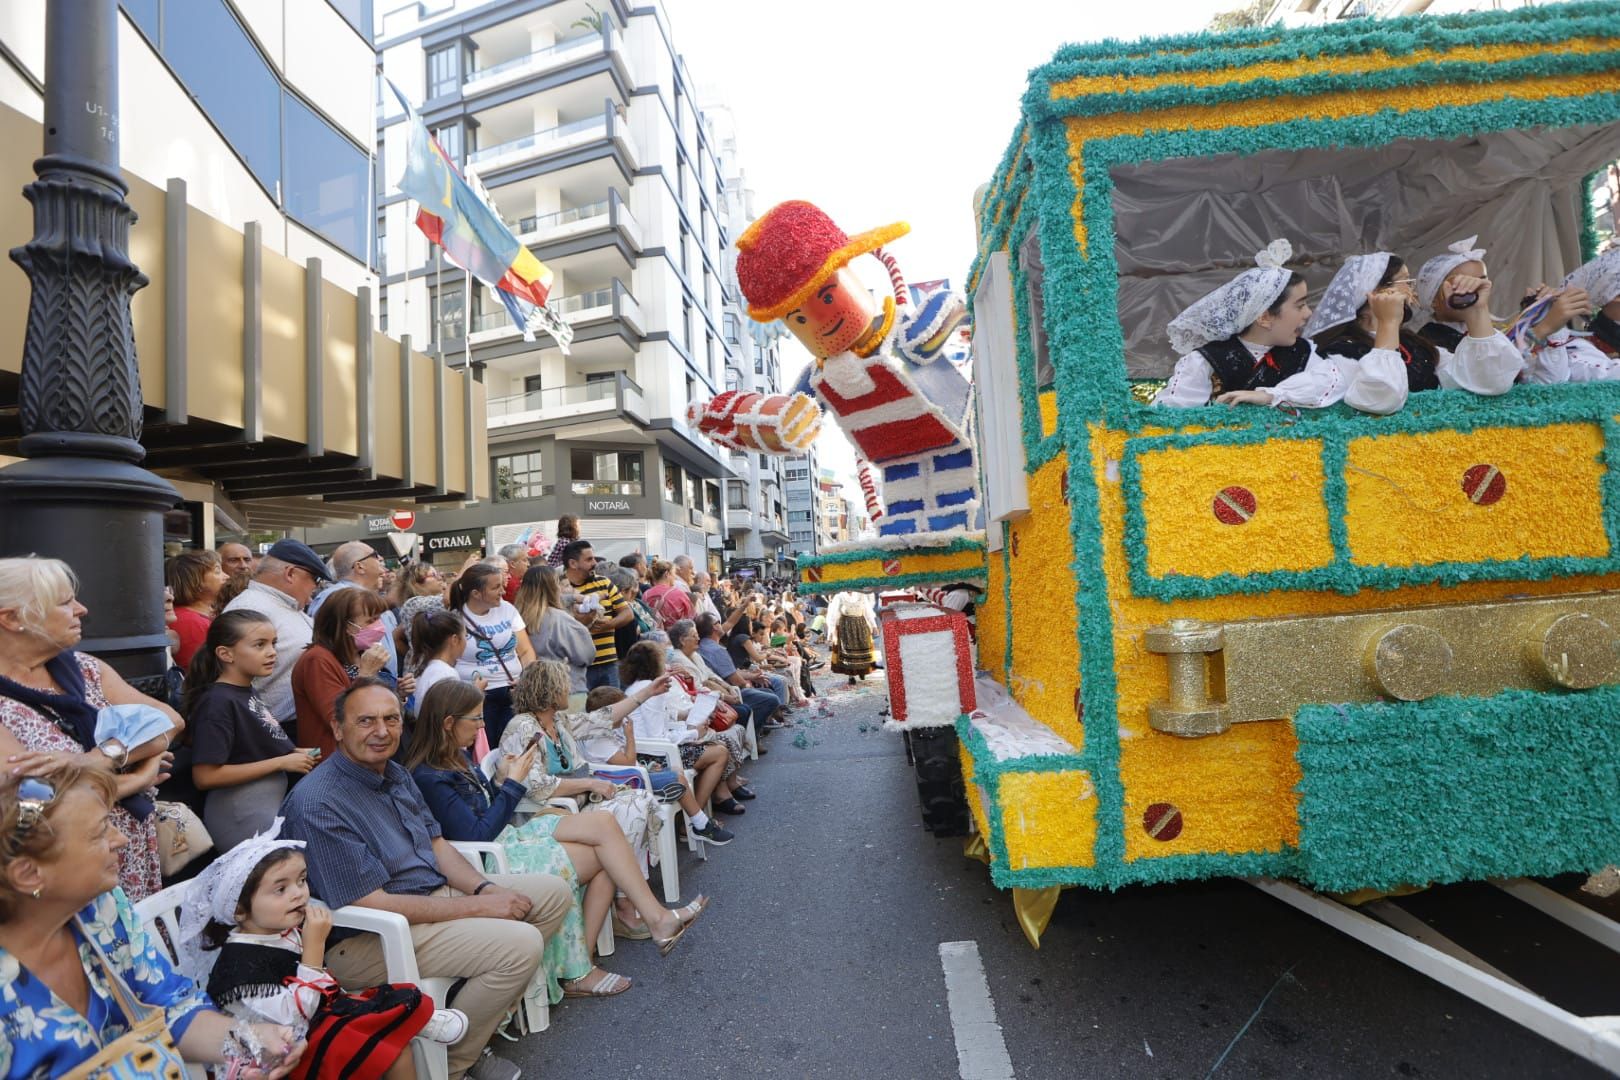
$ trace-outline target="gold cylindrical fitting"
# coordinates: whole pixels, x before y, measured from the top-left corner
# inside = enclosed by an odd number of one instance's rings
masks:
[[[1620,637],[1604,619],[1583,613],[1567,613],[1548,620],[1534,628],[1526,644],[1531,663],[1545,678],[1557,685],[1573,689],[1586,689],[1620,681]]]
[[[1229,727],[1225,704],[1211,700],[1208,691],[1208,656],[1222,649],[1221,627],[1196,620],[1179,619],[1148,629],[1144,635],[1144,645],[1151,652],[1166,656],[1168,672],[1168,699],[1151,703],[1149,707],[1149,724],[1156,730],[1183,736],[1197,736],[1221,733]]]
[[[1367,649],[1365,665],[1369,675],[1385,694],[1398,700],[1419,701],[1446,691],[1451,685],[1454,656],[1451,646],[1440,632],[1430,627],[1417,624],[1400,624],[1375,634]]]

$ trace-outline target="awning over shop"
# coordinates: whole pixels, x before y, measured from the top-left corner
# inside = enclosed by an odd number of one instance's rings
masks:
[[[133,296],[132,309],[144,404],[147,466],[163,475],[209,482],[244,526],[277,530],[381,513],[408,502],[454,502],[489,496],[484,387],[467,376],[374,330],[371,289],[353,294],[323,278],[319,258],[299,264],[263,246],[256,223],[242,233],[186,204],[185,182],[172,179],[165,190],[126,173],[138,221],[130,233],[130,255],[151,282]],[[30,285],[21,270],[0,271],[0,454],[14,453],[21,430],[16,406]],[[19,195],[0,217],[0,247],[25,244],[34,231],[30,206]],[[0,105],[0,141],[15,148],[41,145],[40,124]],[[0,156],[0,189],[18,192],[33,179],[30,153]]]

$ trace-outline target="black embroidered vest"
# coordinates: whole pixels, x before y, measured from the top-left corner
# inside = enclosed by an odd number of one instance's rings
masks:
[[[1409,346],[1402,342],[1398,350],[1406,369],[1409,393],[1440,388],[1434,362],[1417,357]],[[1332,344],[1329,348],[1332,354],[1359,361],[1374,348],[1370,343],[1346,339]]]
[[[1599,311],[1589,320],[1588,329],[1595,339],[1603,344],[1611,352],[1620,354],[1620,324]]]
[[[1258,362],[1238,336],[1202,345],[1197,351],[1211,366],[1213,373],[1213,396],[1235,390],[1250,390],[1276,386],[1284,380],[1304,370],[1312,352],[1310,340],[1301,337],[1293,346],[1274,346]]]
[[[1417,331],[1418,335],[1438,347],[1454,353],[1464,338],[1464,333],[1444,324],[1432,320]]]

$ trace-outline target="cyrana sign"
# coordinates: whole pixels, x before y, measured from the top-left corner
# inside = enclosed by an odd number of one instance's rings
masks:
[[[595,497],[585,499],[585,509],[588,514],[610,515],[615,514],[628,515],[634,513],[630,500],[622,497]]]
[[[424,538],[424,550],[430,553],[434,552],[478,548],[483,543],[481,534],[472,532],[434,534]]]

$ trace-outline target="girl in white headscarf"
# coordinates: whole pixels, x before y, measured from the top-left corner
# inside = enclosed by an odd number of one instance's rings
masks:
[[[1614,248],[1572,272],[1558,290],[1542,289],[1509,333],[1527,360],[1527,381],[1539,383],[1587,382],[1620,379],[1620,248]],[[1586,334],[1570,328],[1571,320],[1589,316]]]
[[[1418,335],[1437,347],[1455,353],[1468,334],[1465,312],[1479,304],[1479,285],[1489,277],[1484,260],[1485,249],[1476,247],[1478,237],[1474,236],[1450,245],[1447,251],[1426,261],[1419,271],[1415,285],[1416,298],[1415,313],[1408,322]]]
[[[1477,301],[1463,312],[1467,333],[1455,351],[1438,346],[1405,328],[1418,296],[1404,262],[1389,251],[1349,257],[1331,281],[1305,331],[1323,353],[1330,355],[1348,378],[1343,401],[1359,410],[1384,416],[1404,407],[1409,393],[1440,388],[1461,388],[1485,396],[1501,395],[1510,389],[1524,365],[1516,348],[1491,325],[1489,314],[1490,281],[1486,279],[1459,276],[1444,286],[1453,296],[1465,285],[1476,291]]]
[[[1167,383],[1152,400],[1155,405],[1191,407],[1214,403],[1322,408],[1337,402],[1344,393],[1344,380],[1338,368],[1300,334],[1311,315],[1304,278],[1284,265],[1293,253],[1287,240],[1277,240],[1256,255],[1256,265],[1189,306],[1167,326],[1171,345],[1183,354]]]
[[[225,1012],[239,1019],[285,1025],[309,1040],[299,1075],[312,1078],[343,1077],[352,1080],[390,1080],[415,1076],[408,1044],[417,1035],[448,1045],[467,1033],[467,1015],[456,1009],[440,1009],[413,984],[388,984],[354,997],[345,993],[324,966],[326,938],[333,924],[329,910],[311,903],[301,842],[278,838],[282,819],[277,817],[267,831],[244,840],[218,858],[195,880],[181,913],[179,948],[182,972],[207,988],[210,998]]]

